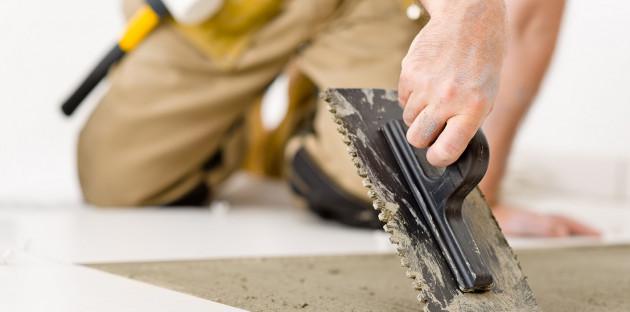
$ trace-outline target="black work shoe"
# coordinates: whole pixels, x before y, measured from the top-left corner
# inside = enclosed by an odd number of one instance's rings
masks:
[[[304,148],[300,148],[295,155],[292,161],[291,168],[292,168],[289,180],[291,188],[293,192],[305,199],[310,209],[322,218],[327,219],[335,220],[344,224],[352,226],[377,229],[382,228],[383,224],[378,218],[378,212],[373,208],[371,203],[356,197],[337,186],[331,179],[324,174],[314,162]]]
[[[203,181],[193,189],[178,199],[172,202],[162,205],[165,207],[205,207],[209,205],[211,192],[209,187]]]

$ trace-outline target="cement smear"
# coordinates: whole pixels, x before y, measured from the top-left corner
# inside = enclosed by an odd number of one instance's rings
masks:
[[[88,265],[95,268],[196,296],[252,311],[420,311],[422,306],[416,299],[417,292],[412,289],[396,255],[358,255],[348,256],[213,260],[135,263],[99,264]],[[532,250],[517,251],[518,256],[529,283],[543,311],[630,311],[630,246],[602,247]]]
[[[630,246],[610,246],[606,247],[594,247],[530,250],[517,252],[522,268],[537,299],[544,311],[569,311],[573,312],[592,311],[630,311]]]
[[[343,256],[288,258],[247,259],[118,264],[99,264],[90,266],[106,271],[192,295],[252,311],[419,311],[420,303],[416,298],[417,294],[412,288],[396,255],[371,255],[367,256]]]

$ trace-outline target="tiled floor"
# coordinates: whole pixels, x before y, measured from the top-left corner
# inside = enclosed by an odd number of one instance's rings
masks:
[[[73,205],[41,207],[30,207],[26,204],[0,208],[0,296],[0,311],[136,311],[140,310],[163,311],[176,309],[182,311],[228,311],[237,310],[223,305],[114,276],[78,265],[84,263],[271,256],[352,254],[361,253],[388,253],[393,251],[384,232],[347,228],[318,219],[306,211],[298,208],[281,183],[261,180],[239,174],[222,190],[221,200],[208,209],[106,209]],[[535,209],[571,215],[603,231],[604,235],[601,240],[579,238],[561,239],[509,239],[515,248],[543,247],[587,244],[630,243],[630,227],[626,224],[630,217],[630,209],[613,201],[604,203],[594,200],[546,197],[536,199],[529,196],[513,196],[512,202]]]
[[[42,256],[33,255],[22,250],[13,249],[9,258],[4,260],[8,262],[0,266],[0,298],[0,311],[57,311],[61,312],[76,311],[214,311],[225,312],[242,310],[210,301],[106,273],[79,265],[52,260]]]

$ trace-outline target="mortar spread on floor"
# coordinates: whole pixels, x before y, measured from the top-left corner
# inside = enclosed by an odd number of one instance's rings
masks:
[[[132,263],[90,264],[91,267],[199,297],[254,311],[421,311],[421,305],[416,299],[416,293],[410,286],[396,255],[353,255],[349,256],[325,256],[282,258],[258,258]],[[630,246],[619,246],[521,250],[517,254],[532,290],[544,311],[630,311],[630,252]]]

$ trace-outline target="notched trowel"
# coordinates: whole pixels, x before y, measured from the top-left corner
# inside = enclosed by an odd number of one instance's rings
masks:
[[[391,242],[396,244],[402,265],[408,268],[407,276],[413,279],[412,287],[420,291],[418,298],[426,311],[541,311],[528,285],[512,250],[506,241],[482,195],[476,187],[487,169],[488,153],[487,143],[482,133],[478,132],[464,153],[456,163],[442,170],[430,165],[426,159],[426,150],[412,148],[405,139],[406,126],[399,120],[402,116],[402,109],[398,104],[396,91],[375,89],[328,89],[322,95],[328,103],[360,176],[364,177],[364,184],[368,189],[368,195],[374,199],[374,207],[380,211],[379,218],[386,223],[385,230],[391,234]]]

